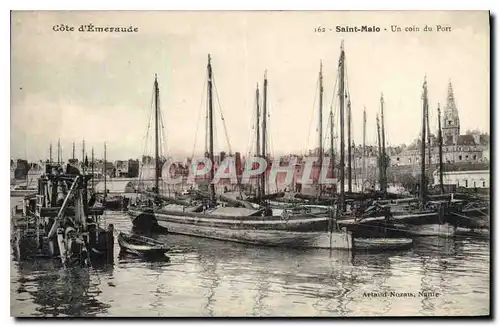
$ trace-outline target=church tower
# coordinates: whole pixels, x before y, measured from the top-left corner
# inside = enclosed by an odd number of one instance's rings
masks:
[[[456,144],[460,133],[460,122],[457,108],[456,107],[453,90],[452,84],[450,79],[448,87],[447,103],[444,109],[442,125],[443,143],[446,144]]]

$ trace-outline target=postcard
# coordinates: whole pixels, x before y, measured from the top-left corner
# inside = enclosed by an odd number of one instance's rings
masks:
[[[11,317],[357,317],[490,316],[490,12],[480,11],[12,11],[11,20],[10,220],[12,253],[10,259]]]

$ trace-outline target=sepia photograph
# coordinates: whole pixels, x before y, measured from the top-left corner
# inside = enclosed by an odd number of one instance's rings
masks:
[[[251,317],[491,317],[490,175],[490,52],[490,11],[10,11],[10,315],[17,318],[108,317]]]

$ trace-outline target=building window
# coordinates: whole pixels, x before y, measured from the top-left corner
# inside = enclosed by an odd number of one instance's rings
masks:
[[[485,181],[483,181],[482,183],[483,189],[485,186]]]
[[[462,160],[462,155],[459,155],[458,158],[460,160]]]
[[[477,156],[475,155],[473,155],[473,159],[476,160],[477,158]]]
[[[473,187],[476,188],[476,181],[473,182]]]
[[[467,155],[465,157],[467,160],[469,156]]]
[[[468,185],[468,180],[465,180],[465,186],[467,189]]]
[[[398,157],[396,159],[398,163],[400,160],[400,158]]]

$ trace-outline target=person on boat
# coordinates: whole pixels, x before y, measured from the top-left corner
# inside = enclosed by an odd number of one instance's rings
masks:
[[[76,167],[73,165],[69,163],[65,164],[65,170],[64,168],[65,174],[72,175],[78,175],[80,174],[80,170]]]
[[[272,208],[267,204],[269,203],[264,203],[264,215],[265,217],[269,217],[273,215],[273,213]]]
[[[56,205],[60,207],[61,206],[62,206],[67,193],[63,183],[61,182],[57,182],[57,200]]]
[[[90,207],[94,206],[94,205],[96,202],[96,195],[94,191],[90,191],[90,197],[88,202],[88,206]]]

